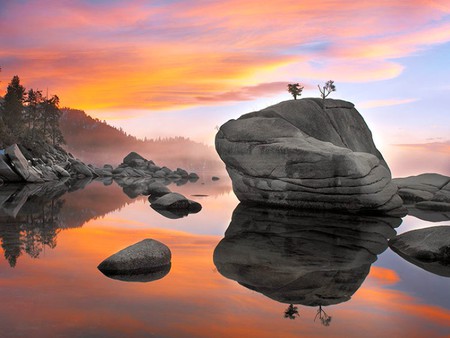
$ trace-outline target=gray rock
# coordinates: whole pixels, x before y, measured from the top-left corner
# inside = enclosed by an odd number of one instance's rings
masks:
[[[70,177],[70,174],[65,169],[60,166],[56,164],[54,164],[53,167],[54,171],[56,172],[59,177]]]
[[[103,168],[107,170],[113,171],[112,170],[114,169],[112,165],[108,164],[104,164]]]
[[[151,195],[152,198],[156,197],[160,197],[165,195],[172,192],[171,191],[171,190],[163,184],[158,182],[154,182],[147,185],[146,190],[147,193],[145,194]]]
[[[409,231],[394,238],[389,241],[389,247],[406,260],[428,271],[441,276],[450,277],[450,226],[437,226],[421,229]]]
[[[197,202],[188,199],[184,196],[178,193],[170,193],[166,194],[158,199],[151,203],[152,208],[157,209],[185,209],[193,212],[197,212],[201,210],[201,205]]]
[[[158,241],[151,239],[146,239],[134,244],[116,253],[104,260],[98,267],[99,270],[108,275],[122,275],[126,274],[130,275],[147,273],[164,269],[171,263],[171,253],[169,248],[164,244]]]
[[[235,194],[241,201],[289,207],[365,212],[366,211],[402,215],[406,214],[401,199],[397,193],[397,186],[392,183],[389,169],[382,156],[373,143],[371,133],[361,116],[351,103],[337,100],[327,100],[327,109],[323,110],[319,99],[302,99],[286,101],[259,111],[241,116],[222,125],[216,136],[216,149],[225,164],[232,181]]]
[[[199,179],[199,178],[198,174],[197,174],[193,172],[191,173],[189,173],[188,177],[189,181],[195,181]]]
[[[4,154],[0,154],[0,177],[3,181],[12,182],[18,182],[23,181],[23,178],[16,173],[11,167],[8,163],[9,163],[9,161]]]
[[[434,173],[426,173],[420,175],[393,179],[394,183],[398,185],[399,189],[398,193],[405,202],[406,206],[411,213],[413,207],[424,210],[437,211],[450,211],[450,177]]]
[[[147,167],[146,161],[143,159],[131,159],[127,164],[132,167],[136,168]]]
[[[434,201],[422,201],[415,204],[416,208],[428,210],[437,211],[450,212],[450,203]]]
[[[87,178],[95,176],[92,170],[87,165],[82,162],[78,160],[72,160],[70,167],[70,170],[74,175],[82,177],[87,177]]]
[[[25,157],[24,157],[17,144],[13,144],[5,149],[5,153],[8,158],[10,162],[13,166],[15,171],[27,182],[35,183],[44,182],[39,172],[34,167],[30,165]]]
[[[176,174],[181,176],[183,178],[188,178],[189,176],[188,172],[185,170],[181,168],[177,168],[175,172]]]
[[[145,158],[135,152],[131,152],[123,159],[123,163],[128,165],[132,163],[133,160],[141,160],[145,161]]]
[[[162,170],[157,170],[159,171],[154,172],[153,177],[158,178],[164,178],[166,176],[166,172]]]

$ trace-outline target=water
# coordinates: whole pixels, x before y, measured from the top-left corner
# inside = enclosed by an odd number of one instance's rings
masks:
[[[404,260],[387,247],[386,238],[416,228],[450,223],[445,221],[432,223],[409,216],[394,230],[401,220],[389,218],[359,217],[240,207],[230,188],[230,181],[222,175],[220,181],[214,182],[206,175],[197,182],[178,186],[173,184],[169,187],[203,204],[202,212],[178,219],[169,219],[151,209],[145,197],[129,198],[115,182],[105,187],[101,182],[81,182],[68,193],[64,187],[43,189],[31,186],[25,189],[3,188],[0,234],[4,259],[0,259],[0,336],[5,337],[333,337],[441,337],[450,335],[450,301],[449,278],[434,275]],[[161,279],[147,283],[117,281],[104,276],[96,266],[108,256],[145,238],[153,238],[166,244],[172,251],[171,271]]]

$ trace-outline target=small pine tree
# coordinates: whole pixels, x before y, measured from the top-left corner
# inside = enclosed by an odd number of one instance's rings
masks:
[[[299,84],[299,83],[296,83],[292,84],[288,84],[287,86],[288,88],[288,92],[293,96],[296,101],[298,95],[299,96],[300,96],[304,88],[304,87]]]

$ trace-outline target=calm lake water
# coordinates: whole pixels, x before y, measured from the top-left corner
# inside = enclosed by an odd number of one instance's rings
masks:
[[[0,263],[1,337],[316,337],[450,337],[450,279],[426,271],[404,260],[388,248],[386,238],[414,229],[434,225],[450,224],[450,221],[431,223],[408,215],[403,220],[251,208],[240,206],[232,191],[229,179],[222,174],[219,181],[211,181],[211,175],[204,174],[196,183],[168,187],[201,203],[204,207],[200,213],[177,219],[169,219],[151,209],[145,197],[129,198],[115,182],[106,186],[101,182],[90,183],[83,189],[83,183],[66,193],[52,189],[2,187],[1,196],[0,234],[3,254]],[[149,282],[125,282],[105,277],[96,266],[108,256],[145,238],[153,238],[166,244],[172,250],[172,265],[169,273],[161,279]]]

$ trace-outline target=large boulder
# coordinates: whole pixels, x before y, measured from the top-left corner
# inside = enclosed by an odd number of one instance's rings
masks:
[[[23,181],[23,178],[18,175],[11,167],[8,163],[9,163],[9,161],[4,154],[0,154],[0,177],[3,181],[12,182],[18,182]]]
[[[450,277],[450,226],[437,226],[409,231],[394,238],[389,241],[389,247],[406,260],[430,272],[443,276]]]
[[[240,201],[282,206],[360,212],[366,211],[404,215],[406,210],[402,207],[402,200],[397,193],[397,186],[391,182],[391,176],[389,168],[373,142],[371,133],[365,122],[352,103],[339,100],[327,100],[326,109],[322,108],[321,99],[303,99],[286,101],[259,111],[244,115],[236,120],[231,120],[222,125],[216,136],[216,149],[225,164],[233,183],[233,190]]]
[[[20,149],[17,144],[13,144],[5,149],[5,153],[16,172],[22,177],[24,181],[32,183],[44,182],[41,173],[29,163],[22,153]]]
[[[108,276],[115,275],[128,275],[145,274],[163,270],[167,271],[167,265],[171,265],[171,253],[169,248],[164,244],[158,241],[151,239],[145,239],[126,248],[112,255],[99,264],[98,269]]]

